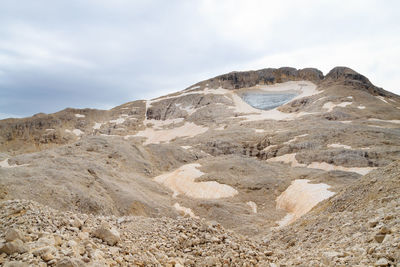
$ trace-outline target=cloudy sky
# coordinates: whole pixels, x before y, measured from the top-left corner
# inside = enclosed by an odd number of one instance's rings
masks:
[[[273,67],[290,66],[298,68],[315,67],[326,73],[335,66],[348,66],[365,75],[376,85],[400,95],[400,0],[357,0],[335,1],[313,0],[308,1],[226,0],[144,0],[140,1],[128,0],[0,0],[0,118],[32,115],[41,112],[50,113],[69,107],[81,108],[85,107],[106,109],[135,99],[147,99],[183,89],[194,83],[217,75],[235,70],[246,70]]]

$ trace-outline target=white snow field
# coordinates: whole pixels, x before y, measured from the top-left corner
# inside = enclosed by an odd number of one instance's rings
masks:
[[[276,200],[276,208],[284,210],[289,213],[277,224],[281,227],[287,225],[293,222],[312,209],[316,205],[320,202],[334,195],[335,193],[328,190],[330,186],[322,183],[318,184],[309,184],[310,180],[304,179],[300,179],[298,180],[294,180],[291,184],[285,191],[281,193]]]
[[[204,173],[197,169],[202,166],[197,163],[193,164],[188,164],[184,165],[172,172],[160,175],[154,178],[155,181],[162,184],[168,188],[173,191],[173,196],[176,197],[181,194],[192,198],[203,199],[217,199],[221,198],[232,197],[239,193],[233,187],[213,181],[201,182],[196,182],[195,180],[203,175]]]
[[[348,172],[354,172],[363,175],[367,174],[371,171],[377,168],[375,167],[347,167],[335,165],[324,162],[311,162],[313,163],[307,165],[305,164],[299,163],[295,157],[297,153],[290,153],[292,154],[287,154],[280,156],[268,159],[267,162],[281,162],[286,163],[291,165],[291,167],[304,167],[324,170],[327,171],[332,171],[336,170]]]

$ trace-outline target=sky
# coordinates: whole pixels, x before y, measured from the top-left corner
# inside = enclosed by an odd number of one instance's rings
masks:
[[[348,0],[344,1],[324,0],[295,1],[241,0],[145,0],[140,1],[128,0],[0,0],[0,118],[31,116],[39,112],[52,113],[68,107],[108,109],[133,100],[148,99],[184,89],[197,82],[228,72],[287,66],[298,68],[315,67],[326,73],[336,66],[348,66],[369,78],[375,85],[400,95],[400,0]]]

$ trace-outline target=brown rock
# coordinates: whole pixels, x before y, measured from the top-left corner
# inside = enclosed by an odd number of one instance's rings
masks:
[[[19,230],[15,229],[11,229],[5,232],[5,238],[7,242],[17,240],[15,239],[25,240],[25,238],[24,236]]]
[[[385,237],[385,235],[383,234],[376,234],[374,237],[374,239],[377,241],[375,242],[382,243]]]
[[[27,249],[23,242],[19,239],[18,239],[8,242],[5,244],[0,248],[0,252],[3,252],[9,255],[15,253],[23,253],[27,251]]]

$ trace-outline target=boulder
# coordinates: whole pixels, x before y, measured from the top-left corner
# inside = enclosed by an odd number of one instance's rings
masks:
[[[16,229],[8,229],[5,234],[5,238],[7,242],[17,240],[15,239],[25,240],[25,238],[23,234],[18,230]]]
[[[1,247],[0,249],[0,253],[5,253],[9,255],[16,253],[24,253],[27,251],[27,247],[25,245],[20,239],[18,239],[8,242]]]
[[[114,245],[120,241],[120,235],[118,231],[114,228],[108,226],[110,225],[103,224],[93,232],[93,235],[101,239],[105,242],[110,245]]]

